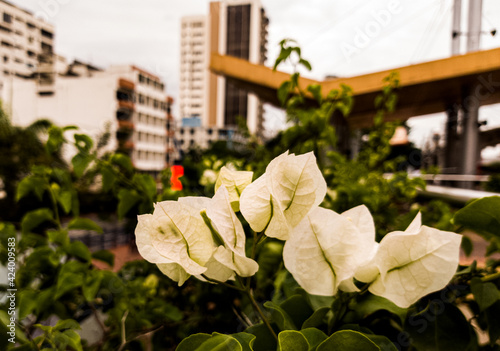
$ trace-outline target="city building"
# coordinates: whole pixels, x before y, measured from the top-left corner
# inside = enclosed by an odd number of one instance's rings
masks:
[[[19,79],[33,79],[36,83],[42,93],[45,86],[49,85],[53,82],[56,63],[54,59],[54,29],[52,25],[37,18],[30,12],[13,5],[6,1],[0,0],[0,98],[5,102],[9,102],[12,97],[12,85],[14,80]]]
[[[78,61],[68,63],[65,58],[54,53],[54,30],[53,26],[37,18],[31,13],[5,1],[0,0],[0,96],[3,107],[11,117],[13,123],[17,125],[27,125],[40,118],[46,118],[58,125],[75,125],[83,132],[96,138],[107,129],[112,135],[107,146],[107,150],[117,150],[131,156],[132,161],[137,169],[155,175],[169,165],[177,158],[174,141],[175,137],[174,133],[175,123],[171,114],[172,98],[166,95],[164,83],[155,75],[132,65],[113,66],[103,69]]]
[[[208,70],[208,64],[211,53],[216,52],[244,59],[257,64],[263,64],[266,59],[267,30],[268,20],[259,0],[224,0],[210,3],[209,16],[194,16],[184,17],[181,22],[181,63],[180,86],[180,115],[186,128],[187,119],[192,118],[199,119],[202,123],[194,133],[201,139],[193,141],[201,146],[212,139],[214,135],[219,135],[221,130],[222,135],[228,135],[237,128],[239,118],[243,118],[246,122],[250,133],[260,136],[263,130],[263,110],[262,105],[257,96],[235,86],[224,77],[215,75]],[[191,143],[191,137],[188,141],[179,134],[181,144]]]

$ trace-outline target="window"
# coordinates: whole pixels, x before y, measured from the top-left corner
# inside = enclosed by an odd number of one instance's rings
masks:
[[[5,64],[6,63],[9,61],[9,57],[7,56],[3,56],[3,60]]]
[[[28,42],[31,43],[35,42],[34,41],[34,37],[30,36],[28,38]]]
[[[27,56],[30,57],[36,57],[36,56],[35,52],[34,52],[30,50],[27,51]]]
[[[36,27],[33,23],[29,22],[26,22],[27,27],[30,29],[35,29]]]
[[[7,23],[12,23],[12,15],[5,13],[3,13],[3,21]]]
[[[41,34],[42,36],[47,38],[49,39],[53,39],[53,33],[50,32],[44,29],[41,29]]]
[[[144,104],[145,102],[145,100],[144,95],[140,94],[139,95],[139,104]]]

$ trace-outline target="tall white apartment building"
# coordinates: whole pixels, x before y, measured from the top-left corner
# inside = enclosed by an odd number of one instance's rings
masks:
[[[12,97],[12,82],[17,78],[34,78],[41,93],[45,88],[53,82],[54,76],[54,29],[52,25],[37,18],[31,13],[18,7],[13,5],[6,1],[0,0],[0,98],[8,105]]]
[[[211,73],[208,68],[211,53],[217,52],[223,55],[229,55],[244,59],[253,63],[264,64],[266,59],[267,29],[268,21],[263,8],[259,0],[225,0],[210,3],[208,16],[194,16],[184,17],[181,22],[181,41],[180,106],[180,117],[185,121],[191,118],[199,120],[200,127],[208,132],[214,129],[225,130],[234,130],[237,125],[237,117],[243,118],[246,122],[250,132],[257,135],[262,134],[263,112],[262,105],[257,96],[239,88],[224,78]],[[192,145],[191,141],[182,143],[184,137],[178,132],[177,137],[185,148]],[[197,123],[189,123],[185,126],[191,128]],[[210,140],[213,138],[200,138],[200,140]]]
[[[206,77],[207,73],[208,58],[207,51],[207,36],[209,33],[207,30],[207,16],[188,16],[181,19],[181,44],[180,87],[180,113],[181,117],[199,117],[206,116],[207,100],[207,91],[205,85],[207,81]],[[203,124],[208,123],[205,120]]]

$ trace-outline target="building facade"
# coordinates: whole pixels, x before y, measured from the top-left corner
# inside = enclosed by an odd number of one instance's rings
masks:
[[[211,73],[208,68],[211,53],[217,52],[223,55],[229,55],[245,59],[253,63],[263,64],[266,60],[267,44],[267,30],[268,20],[259,0],[226,0],[210,3],[209,16],[191,16],[183,18],[181,24],[181,56],[180,109],[182,118],[200,118],[203,130],[207,131],[217,129],[226,130],[236,130],[238,123],[238,118],[245,120],[251,134],[262,135],[263,110],[262,104],[256,96],[233,85],[224,78]],[[205,135],[203,140],[211,140],[211,136]]]

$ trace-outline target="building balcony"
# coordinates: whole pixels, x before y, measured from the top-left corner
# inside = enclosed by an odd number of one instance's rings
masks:
[[[135,109],[135,104],[131,101],[122,100],[118,100],[118,105],[120,109],[128,109],[134,111]]]
[[[135,128],[134,123],[133,123],[129,121],[122,120],[118,120],[118,124],[119,130],[134,130]]]
[[[119,88],[122,89],[134,91],[135,87],[135,84],[131,81],[126,79],[120,78],[118,84]]]

